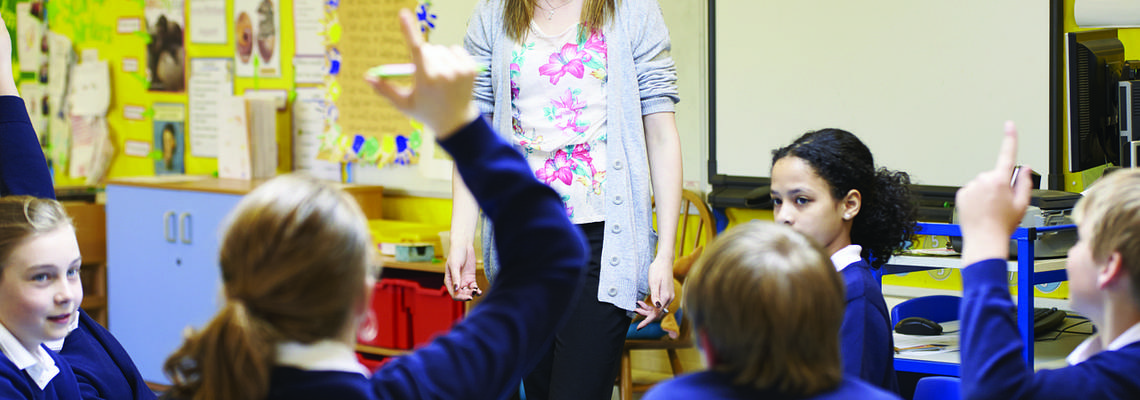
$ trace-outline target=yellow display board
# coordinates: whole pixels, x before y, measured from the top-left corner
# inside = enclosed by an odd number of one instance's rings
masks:
[[[126,155],[123,151],[126,140],[153,143],[153,105],[157,103],[188,104],[187,92],[165,92],[148,90],[149,85],[143,65],[147,59],[147,44],[151,39],[146,32],[146,0],[48,0],[48,24],[51,31],[67,36],[72,39],[77,54],[89,49],[97,50],[99,58],[108,62],[110,67],[111,101],[106,118],[116,152],[109,171],[109,177],[139,176],[154,175],[156,162],[148,157]],[[284,90],[292,94],[294,73],[292,62],[294,54],[293,14],[292,1],[281,1],[277,4],[280,21],[280,77],[234,77],[235,94],[241,94],[249,90]],[[225,1],[226,13],[226,44],[200,44],[191,42],[189,35],[185,34],[186,65],[194,58],[234,58],[234,23],[229,16],[233,15],[234,1]],[[289,112],[279,111],[277,117],[278,170],[291,171],[291,120]],[[210,175],[217,171],[217,158],[194,157],[190,147],[184,153],[185,173],[189,175]],[[146,108],[143,120],[135,120],[124,117],[126,106],[141,106]],[[57,185],[81,184],[83,179],[69,178],[57,166],[56,173]],[[142,25],[142,30],[121,34],[120,25],[129,26],[135,24]],[[191,0],[187,0],[184,15],[188,24],[193,24],[188,7]],[[131,70],[131,64],[138,71],[126,72],[124,66]]]

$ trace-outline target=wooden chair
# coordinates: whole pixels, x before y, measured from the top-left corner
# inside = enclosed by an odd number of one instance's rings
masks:
[[[710,209],[698,193],[683,189],[675,248],[674,278],[679,282],[683,282],[691,264],[677,261],[691,254],[697,249],[702,248],[712,241],[717,232],[712,213]],[[687,317],[678,322],[680,329],[678,339],[670,339],[667,335],[659,339],[648,340],[634,339],[627,339],[624,345],[621,362],[621,371],[618,378],[620,400],[630,400],[634,391],[643,392],[653,385],[634,385],[632,381],[632,372],[631,351],[636,350],[666,350],[668,355],[674,376],[680,374],[683,370],[677,351],[681,349],[694,347],[690,324]],[[695,209],[697,220],[690,223],[690,216]],[[679,293],[673,307],[680,308]]]

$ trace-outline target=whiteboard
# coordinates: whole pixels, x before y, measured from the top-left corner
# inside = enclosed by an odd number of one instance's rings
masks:
[[[850,1],[842,0],[710,0],[715,46],[709,73],[714,74],[710,133],[715,141],[715,175],[769,177],[772,149],[787,145],[804,132],[829,127],[851,130],[870,147],[877,165],[910,173],[915,183],[959,187],[993,162],[1006,120],[1016,121],[1020,131],[1019,161],[1045,176],[1049,169],[1050,40],[1060,40],[1050,37],[1050,0],[963,0],[947,1],[881,0]]]

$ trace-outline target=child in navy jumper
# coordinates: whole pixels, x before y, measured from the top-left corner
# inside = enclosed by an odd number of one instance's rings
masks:
[[[825,129],[804,134],[788,146],[774,151],[771,173],[771,190],[776,222],[785,224],[813,239],[823,247],[844,279],[846,290],[846,310],[840,331],[842,360],[845,373],[857,376],[877,386],[897,392],[897,383],[893,367],[893,342],[890,320],[879,282],[872,271],[878,268],[913,235],[917,213],[909,195],[907,174],[881,168],[876,170],[870,150],[854,134],[838,129]]]
[[[390,362],[372,376],[355,359],[353,348],[358,321],[369,305],[368,297],[377,273],[372,242],[365,218],[351,197],[330,185],[303,176],[282,176],[265,183],[243,198],[232,212],[219,249],[226,305],[202,331],[192,334],[164,366],[172,382],[171,397],[190,399],[232,398],[237,399],[427,399],[502,399],[539,360],[580,286],[588,249],[580,232],[567,218],[559,195],[534,177],[523,157],[494,134],[472,106],[470,96],[476,69],[473,61],[459,49],[424,44],[413,15],[403,9],[400,22],[416,67],[415,88],[398,88],[385,81],[371,81],[375,89],[398,108],[432,128],[481,207],[494,223],[502,271],[486,297],[462,322],[430,344]]]
[[[839,326],[844,316],[844,282],[818,244],[788,227],[765,222],[752,222],[732,228],[718,237],[691,270],[684,285],[684,308],[692,320],[698,340],[709,366],[709,370],[688,375],[657,385],[645,396],[646,400],[677,399],[756,399],[779,398],[814,399],[897,399],[896,395],[844,373],[840,360]]]
[[[98,324],[80,308],[72,322],[71,332],[66,339],[47,342],[49,348],[56,351],[70,364],[78,382],[83,399],[154,399],[154,394],[146,386],[133,362],[122,347],[105,328]],[[0,196],[25,195],[46,199],[55,199],[54,190],[49,169],[24,104],[17,91],[12,73],[8,34],[5,29],[0,35]]]
[[[0,399],[77,399],[80,395],[76,378],[67,362],[43,346],[45,342],[62,339],[68,334],[71,324],[78,316],[77,310],[83,296],[79,278],[80,254],[71,221],[59,202],[27,196],[8,196],[0,198],[0,354]]]
[[[961,261],[967,266],[963,271],[963,299],[960,307],[962,364],[961,371],[963,398],[971,399],[1140,399],[1140,293],[1140,170],[1130,169],[1108,174],[1092,185],[1075,207],[1074,213],[1079,239],[1069,252],[1066,264],[1072,309],[1092,320],[1099,332],[1077,347],[1068,358],[1069,367],[1035,372],[1022,356],[1023,344],[1018,332],[1006,276],[1009,238],[1022,219],[1030,199],[1031,182],[1028,168],[1022,168],[1012,188],[1009,183],[1016,155],[1016,132],[1011,123],[1007,123],[1006,134],[994,169],[980,174],[957,193],[956,200],[964,242]]]

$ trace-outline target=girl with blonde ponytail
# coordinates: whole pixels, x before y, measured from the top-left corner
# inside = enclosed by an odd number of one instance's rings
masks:
[[[241,200],[230,216],[219,251],[226,305],[202,331],[191,334],[163,366],[173,384],[168,396],[183,399],[487,399],[502,398],[537,361],[579,285],[586,250],[582,238],[564,214],[558,195],[533,177],[519,154],[499,139],[476,113],[468,98],[476,66],[462,50],[424,44],[411,12],[401,11],[401,24],[417,67],[414,88],[399,88],[384,80],[369,80],[377,92],[410,116],[428,125],[451,155],[477,201],[487,211],[504,246],[499,250],[503,269],[500,281],[474,312],[449,333],[413,353],[397,358],[372,375],[356,360],[354,350],[356,328],[367,307],[379,268],[374,267],[373,247],[365,217],[353,199],[334,186],[303,175],[284,175],[268,181]],[[475,336],[476,332],[492,332],[491,337]]]

